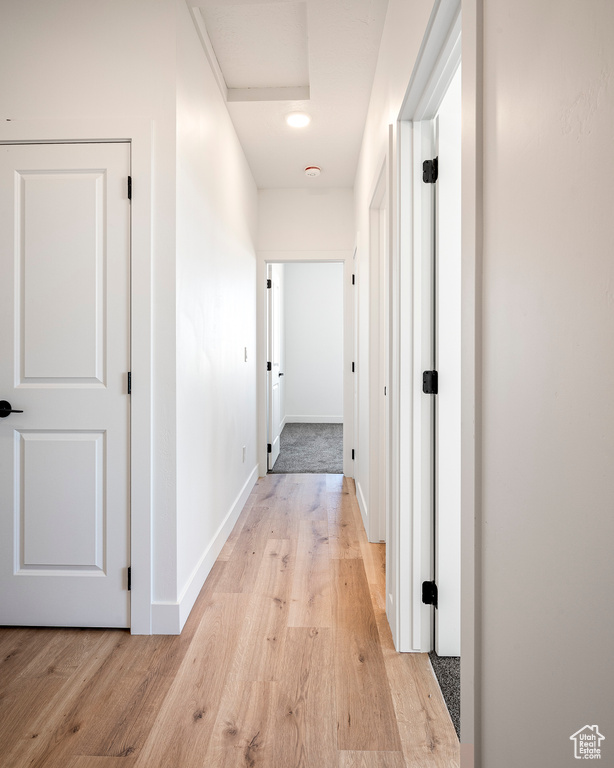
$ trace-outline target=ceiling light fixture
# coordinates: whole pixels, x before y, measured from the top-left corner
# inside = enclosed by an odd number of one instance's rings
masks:
[[[286,116],[286,121],[288,125],[292,127],[299,128],[307,126],[310,122],[311,118],[308,114],[299,112],[294,112],[296,113],[291,113]]]

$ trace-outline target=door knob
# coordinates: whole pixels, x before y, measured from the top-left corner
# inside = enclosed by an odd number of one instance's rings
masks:
[[[11,405],[8,401],[4,400],[0,400],[0,418],[4,418],[8,417],[10,413],[23,413],[23,411],[21,410],[12,409]]]

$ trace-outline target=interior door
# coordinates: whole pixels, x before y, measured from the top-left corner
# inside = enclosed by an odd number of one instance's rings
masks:
[[[439,656],[460,656],[460,544],[461,454],[461,166],[461,78],[459,69],[449,87],[440,107],[436,120],[436,136],[438,161],[436,228],[435,366],[438,373],[438,394],[435,398],[435,434],[436,456],[435,487],[435,578],[438,589],[438,607],[435,613],[435,649]]]
[[[85,144],[0,145],[0,260],[3,278],[0,284],[0,400],[0,488],[0,623],[13,625],[129,627],[129,598],[127,578],[129,559],[129,403],[127,384],[129,361],[130,212],[126,186],[130,165],[129,143]]]
[[[267,271],[270,288],[267,288],[268,302],[268,354],[267,361],[271,364],[267,374],[268,380],[268,470],[272,469],[280,453],[281,415],[281,383],[280,379],[281,345],[280,287],[278,274],[273,265],[268,265]]]

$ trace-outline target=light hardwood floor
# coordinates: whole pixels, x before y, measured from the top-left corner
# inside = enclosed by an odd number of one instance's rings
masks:
[[[384,545],[368,544],[361,521],[352,482],[339,475],[270,475],[259,480],[202,591],[181,636],[132,637],[128,632],[112,630],[0,629],[0,765],[5,768],[413,768],[457,768],[460,746],[426,655],[395,653],[384,609]]]

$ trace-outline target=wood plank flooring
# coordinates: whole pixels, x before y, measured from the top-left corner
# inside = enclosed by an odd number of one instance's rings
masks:
[[[458,768],[459,744],[426,654],[396,654],[385,614],[385,548],[367,543],[351,480],[335,475],[270,475],[258,481],[238,522],[212,570],[180,637],[141,637],[117,630],[0,629],[0,766],[10,768]]]

